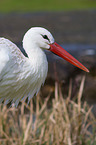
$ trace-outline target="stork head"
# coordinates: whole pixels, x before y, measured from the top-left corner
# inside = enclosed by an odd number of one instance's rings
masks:
[[[50,44],[53,44],[54,43],[54,39],[52,35],[49,31],[44,28],[40,27],[32,27],[32,28],[28,30],[24,36],[23,43],[25,43],[26,40],[29,40],[27,42],[34,44],[34,46],[39,47],[37,48],[48,49],[50,48]],[[25,45],[26,45],[26,44],[22,44]]]
[[[87,72],[88,72],[90,71],[77,60],[71,55],[63,48],[55,42],[55,41],[52,35],[49,31],[44,28],[40,27],[32,27],[32,28],[28,30],[24,36],[23,43],[23,47],[26,47],[26,43],[27,45],[28,43],[27,48],[29,44],[29,46],[35,45],[33,46],[36,47],[43,49],[46,49],[52,51],[52,52],[66,60],[77,67],[78,67],[83,70]]]

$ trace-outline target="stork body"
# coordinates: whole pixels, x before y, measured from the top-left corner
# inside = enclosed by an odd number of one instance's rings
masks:
[[[59,52],[54,52],[53,49],[54,47],[58,47],[56,43],[56,45],[54,45],[54,39],[50,32],[43,28],[38,27],[34,27],[34,28],[29,29],[25,35],[24,34],[23,43],[23,47],[28,56],[26,58],[16,45],[7,39],[3,38],[0,38],[0,104],[3,100],[7,100],[5,102],[6,104],[10,101],[14,102],[16,106],[18,105],[19,101],[26,97],[28,97],[29,102],[30,100],[34,95],[34,94],[39,92],[41,86],[44,82],[47,75],[48,68],[48,64],[45,53],[44,53],[43,49],[48,49],[49,51],[51,47],[52,49],[53,50],[50,50],[56,54]],[[80,68],[84,70],[86,68],[82,65],[85,68]],[[71,63],[73,63],[74,60],[73,59]],[[62,57],[59,53],[58,55]],[[84,71],[88,71],[87,69]],[[77,67],[80,67],[80,63],[79,66]],[[63,58],[66,59],[68,58]]]

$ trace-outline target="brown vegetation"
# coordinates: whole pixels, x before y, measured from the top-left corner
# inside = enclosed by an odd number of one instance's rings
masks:
[[[65,99],[57,82],[55,83],[54,98],[52,98],[52,105],[49,109],[48,107],[49,99],[52,95],[46,96],[48,97],[44,100],[38,95],[32,99],[29,105],[25,104],[27,103],[23,103],[17,108],[8,108],[4,105],[0,105],[0,145],[95,145],[96,143],[96,120],[94,116],[91,111],[92,107],[91,109],[86,102],[82,103],[81,101],[84,84],[85,77],[83,77],[81,83],[77,96],[75,100],[71,100],[72,83],[70,81],[68,97]]]

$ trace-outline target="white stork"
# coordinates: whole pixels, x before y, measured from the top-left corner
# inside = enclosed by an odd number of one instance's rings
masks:
[[[28,57],[25,57],[18,47],[13,43],[7,39],[1,37],[0,40],[0,103],[6,99],[5,104],[7,104],[11,101],[15,103],[15,106],[17,106],[20,100],[24,99],[27,95],[29,102],[36,92],[37,94],[42,84],[43,84],[46,78],[48,70],[48,64],[46,56],[43,50],[45,49],[53,52],[74,65],[87,72],[89,72],[87,68],[85,67],[78,61],[67,52],[60,46],[55,42],[53,37],[51,33],[47,30],[41,27],[34,27],[30,29],[29,29],[24,36],[23,41],[23,47]]]

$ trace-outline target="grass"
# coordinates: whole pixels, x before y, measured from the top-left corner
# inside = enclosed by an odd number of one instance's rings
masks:
[[[96,9],[96,1],[94,0],[58,0],[60,1],[56,0],[26,0],[28,1],[24,0],[1,0],[0,3],[0,12],[4,13],[15,12],[25,12],[40,11],[56,11],[71,10],[80,10],[84,9],[82,10],[89,9]]]
[[[85,77],[83,77],[81,83],[80,88],[76,97],[76,100],[71,100],[72,84],[72,82],[70,81],[68,97],[65,100],[61,90],[61,89],[58,83],[56,82],[55,84],[54,97],[52,100],[52,104],[51,108],[48,108],[48,103],[51,96],[47,96],[45,100],[42,100],[39,94],[38,94],[36,98],[32,99],[29,105],[25,104],[27,103],[23,103],[17,108],[7,108],[7,106],[1,105],[0,106],[0,145],[53,145],[95,145],[96,143],[96,119],[92,113],[91,111],[92,107],[90,108],[86,102],[83,103],[81,102],[84,85]]]

